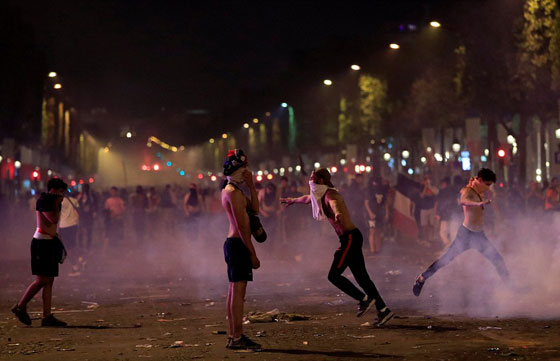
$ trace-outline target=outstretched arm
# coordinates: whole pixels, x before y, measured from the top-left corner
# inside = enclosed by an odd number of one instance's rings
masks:
[[[294,198],[289,197],[287,198],[280,198],[280,202],[283,204],[286,204],[286,206],[289,206],[295,203],[306,204],[312,203],[311,202],[311,196],[309,195],[305,195],[300,197]]]

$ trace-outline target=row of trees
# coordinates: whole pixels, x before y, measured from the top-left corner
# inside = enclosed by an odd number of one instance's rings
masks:
[[[302,114],[299,118],[301,128],[299,145],[302,151],[309,151],[318,144],[304,141],[312,134],[317,136],[317,127],[321,129],[321,146],[335,150],[348,143],[365,144],[370,140],[393,136],[417,142],[423,128],[434,128],[442,132],[444,128],[463,126],[466,117],[476,115],[488,126],[488,143],[492,151],[498,146],[496,126],[501,123],[518,141],[520,180],[525,179],[527,143],[530,120],[537,117],[543,125],[558,118],[560,91],[560,6],[556,0],[529,0],[522,2],[498,0],[477,5],[470,2],[460,2],[454,12],[457,18],[449,18],[441,29],[425,29],[415,34],[406,34],[408,42],[392,55],[378,51],[367,64],[361,64],[363,71],[341,75],[332,87],[324,87],[306,98]],[[516,114],[520,116],[519,127],[512,127],[511,121]]]

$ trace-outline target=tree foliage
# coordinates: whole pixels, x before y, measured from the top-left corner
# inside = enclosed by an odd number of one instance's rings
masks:
[[[368,74],[360,75],[359,81],[360,95],[360,127],[362,131],[371,136],[377,136],[381,135],[382,123],[387,112],[387,83]]]

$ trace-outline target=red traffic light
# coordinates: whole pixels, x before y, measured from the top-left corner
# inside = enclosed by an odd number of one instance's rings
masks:
[[[154,164],[153,166],[153,170],[155,171],[159,171],[160,169],[160,168],[159,164]]]
[[[506,151],[503,149],[499,149],[497,153],[498,155],[498,157],[503,158],[506,156]]]
[[[36,170],[32,172],[32,176],[35,180],[36,179],[39,177],[39,172]]]

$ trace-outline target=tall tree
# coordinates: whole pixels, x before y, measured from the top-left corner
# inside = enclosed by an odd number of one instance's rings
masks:
[[[543,130],[548,121],[557,116],[557,110],[560,94],[560,10],[558,4],[555,0],[526,0],[523,10],[523,19],[520,40],[518,44],[517,68],[516,77],[519,81],[519,85],[516,89],[514,96],[520,103],[526,105],[522,108],[521,139],[524,145],[526,138],[527,117],[535,115],[543,122]],[[521,155],[522,162],[521,169],[521,178],[525,180],[526,162],[525,146],[523,145]],[[538,166],[543,170],[543,164]]]
[[[382,128],[381,126],[384,116],[387,111],[387,83],[368,74],[360,75],[359,81],[360,95],[360,123],[362,134],[369,136],[380,137]]]

